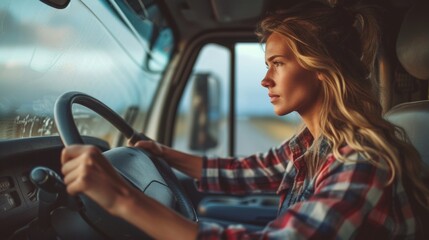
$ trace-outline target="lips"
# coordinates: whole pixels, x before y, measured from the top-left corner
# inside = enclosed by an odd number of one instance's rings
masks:
[[[276,102],[279,98],[280,96],[276,94],[269,93],[268,95],[270,99],[271,104],[272,103]]]

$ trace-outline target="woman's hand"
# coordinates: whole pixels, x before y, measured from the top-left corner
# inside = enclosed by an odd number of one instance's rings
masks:
[[[128,145],[144,149],[146,151],[152,154],[153,156],[163,158],[171,167],[175,168],[196,179],[200,179],[201,177],[202,161],[202,157],[181,152],[174,149],[170,148],[155,141],[151,140],[141,140],[133,144],[129,140]]]
[[[61,156],[61,160],[62,166],[61,170],[64,175],[64,181],[67,187],[67,192],[72,195],[82,193],[86,195],[96,202],[102,207],[112,214],[115,214],[118,209],[118,200],[129,197],[132,190],[131,186],[121,177],[103,155],[99,149],[94,146],[84,145],[72,145],[63,149]]]
[[[129,142],[128,143],[129,146],[138,147],[143,149],[147,151],[153,155],[159,157],[165,157],[165,147],[161,144],[155,141],[149,140],[141,140],[133,144]]]

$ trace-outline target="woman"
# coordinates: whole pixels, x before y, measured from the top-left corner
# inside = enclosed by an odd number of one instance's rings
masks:
[[[128,221],[156,239],[229,238],[233,239],[252,238],[287,239],[306,238],[334,239],[412,238],[416,236],[416,218],[410,203],[415,201],[422,206],[428,206],[429,191],[415,173],[422,172],[423,166],[415,149],[404,140],[404,135],[399,129],[383,119],[381,106],[374,96],[370,79],[379,40],[376,22],[370,8],[358,7],[329,6],[318,2],[309,2],[282,13],[276,13],[265,18],[258,26],[257,34],[266,45],[265,59],[268,70],[261,84],[268,89],[269,97],[277,115],[284,115],[294,111],[299,113],[305,124],[305,129],[280,146],[263,155],[255,155],[240,159],[228,158],[217,158],[209,159],[180,152],[152,141],[141,141],[134,144],[166,160],[174,167],[197,179],[201,190],[234,193],[252,193],[266,191],[276,191],[281,197],[279,216],[261,232],[251,233],[238,226],[225,228],[209,223],[195,223],[185,219],[126,184],[94,146],[73,146],[65,148],[62,154],[62,170],[69,194],[85,193],[112,214]]]

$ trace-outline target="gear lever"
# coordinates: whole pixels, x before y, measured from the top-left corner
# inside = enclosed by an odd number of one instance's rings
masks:
[[[64,192],[66,188],[65,185],[60,177],[57,173],[50,169],[45,167],[36,167],[31,171],[30,176],[31,181],[35,184],[38,188],[50,193],[59,193]]]
[[[65,196],[66,187],[59,175],[52,170],[48,168],[44,167],[36,167],[31,171],[30,176],[31,181],[39,188],[38,194],[39,204],[39,218],[38,220],[40,229],[46,229],[50,227],[50,212],[55,205],[57,204],[59,199]]]

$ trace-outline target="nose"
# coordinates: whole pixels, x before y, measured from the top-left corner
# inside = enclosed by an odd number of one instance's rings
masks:
[[[266,88],[273,87],[274,85],[274,81],[270,78],[267,76],[268,74],[263,78],[262,82],[261,80],[261,85]]]

